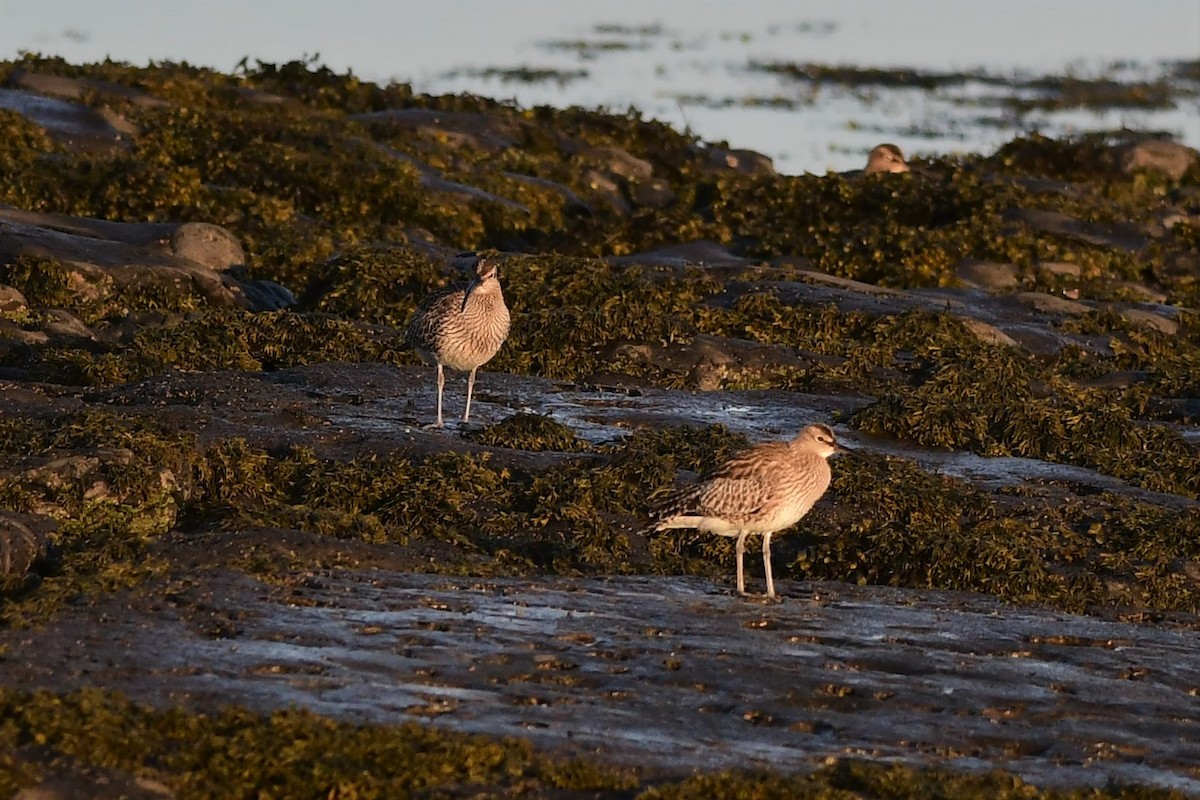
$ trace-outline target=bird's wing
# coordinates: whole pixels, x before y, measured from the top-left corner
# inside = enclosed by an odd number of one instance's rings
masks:
[[[426,347],[431,346],[441,324],[445,322],[449,311],[461,302],[463,287],[456,285],[451,285],[437,290],[424,298],[417,308],[406,330],[405,341],[409,346]]]
[[[751,520],[757,517],[770,502],[772,498],[771,486],[757,476],[711,478],[699,487],[694,503],[695,509],[693,513],[704,516],[718,517],[736,524]]]

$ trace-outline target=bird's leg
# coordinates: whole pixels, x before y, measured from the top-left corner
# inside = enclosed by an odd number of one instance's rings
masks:
[[[744,569],[743,565],[745,548],[745,541],[748,533],[744,531],[739,533],[736,543],[737,583],[737,590],[739,594],[745,595]]]
[[[475,381],[476,372],[476,368],[472,368],[469,374],[467,384],[466,403],[463,418],[463,422],[465,423],[469,421],[469,416],[473,389],[473,385]]]
[[[436,427],[443,427],[443,393],[445,378],[443,365],[439,363],[437,366],[437,418]]]
[[[767,597],[772,598],[776,597],[773,582],[770,549],[771,533],[763,533],[763,544],[762,548],[767,590]]]

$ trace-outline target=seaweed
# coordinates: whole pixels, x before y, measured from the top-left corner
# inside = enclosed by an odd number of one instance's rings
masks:
[[[966,774],[938,768],[916,768],[837,759],[808,774],[785,775],[772,771],[704,771],[694,775],[662,774],[537,751],[524,740],[463,734],[413,722],[389,725],[336,722],[308,711],[289,709],[264,716],[232,705],[205,714],[178,708],[161,710],[134,703],[119,693],[92,688],[61,694],[0,689],[0,793],[13,794],[50,776],[73,775],[90,783],[120,784],[121,776],[140,776],[183,798],[262,796],[386,798],[416,794],[462,794],[497,796],[569,796],[658,800],[711,797],[755,797],[832,798],[836,797],[957,798],[985,797],[1058,800],[1113,798],[1152,800],[1183,797],[1177,792],[1157,788],[1110,786],[1084,790],[1042,790],[1009,773]]]

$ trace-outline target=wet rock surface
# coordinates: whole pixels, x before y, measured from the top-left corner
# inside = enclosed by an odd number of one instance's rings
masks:
[[[230,701],[265,711],[296,704],[344,719],[388,723],[420,718],[460,731],[518,734],[554,750],[637,763],[671,771],[735,767],[805,770],[829,757],[852,755],[910,764],[1004,768],[1045,786],[1102,785],[1107,782],[1147,783],[1200,792],[1196,658],[1200,623],[1190,616],[1158,628],[1013,607],[975,595],[815,583],[782,584],[783,601],[775,605],[740,598],[704,580],[672,578],[480,580],[375,570],[296,575],[282,588],[201,567],[163,599],[100,607],[102,625],[70,615],[60,621],[63,635],[41,642],[22,663],[5,665],[10,681],[59,689],[97,683],[156,701],[206,707]],[[187,543],[192,549],[217,544],[207,536]],[[219,539],[255,534],[229,531]]]

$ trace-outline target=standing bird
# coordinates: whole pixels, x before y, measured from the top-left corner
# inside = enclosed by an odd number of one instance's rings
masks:
[[[910,171],[910,167],[899,147],[888,142],[877,146],[870,151],[867,164],[864,170],[864,175],[871,175],[877,173],[901,173]]]
[[[826,491],[832,478],[827,458],[845,449],[837,443],[833,431],[825,424],[807,426],[789,442],[766,442],[751,447],[736,455],[710,475],[672,494],[652,511],[656,530],[692,528],[725,536],[736,536],[737,588],[739,594],[745,595],[743,559],[746,537],[753,532],[763,535],[763,555],[768,598],[775,598],[770,557],[771,535],[797,523]]]
[[[494,357],[507,337],[510,329],[510,314],[504,301],[496,263],[488,258],[479,258],[475,266],[475,278],[465,285],[452,285],[434,292],[421,303],[406,331],[405,343],[416,351],[424,361],[437,366],[437,427],[443,427],[442,401],[445,378],[444,367],[469,372],[463,422],[468,422],[476,370]]]

